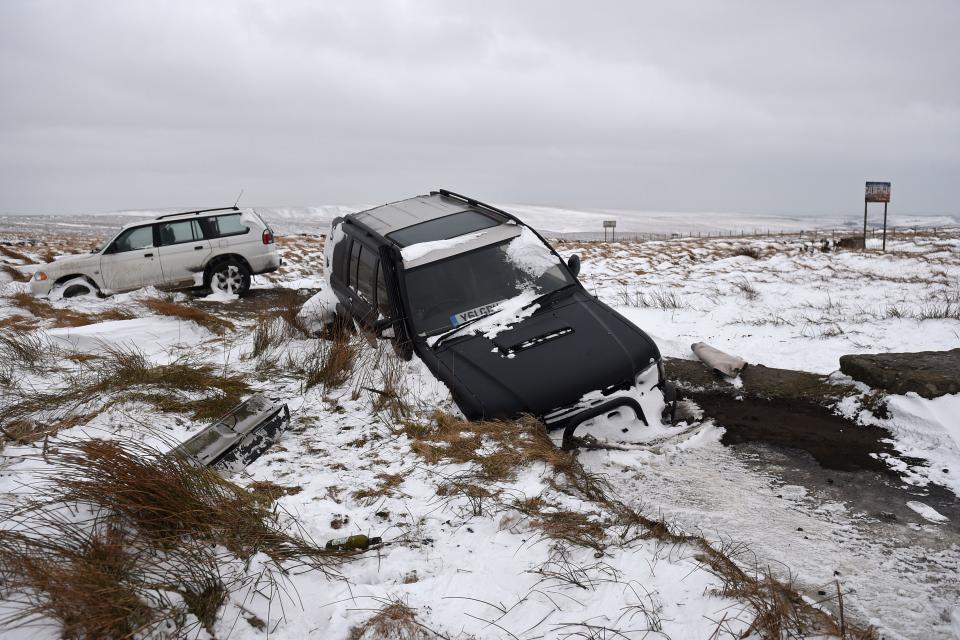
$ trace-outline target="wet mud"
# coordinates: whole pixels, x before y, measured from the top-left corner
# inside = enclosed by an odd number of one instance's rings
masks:
[[[857,423],[835,412],[835,404],[846,396],[861,395],[853,386],[833,383],[827,376],[752,365],[741,374],[742,386],[737,387],[708,370],[698,361],[666,359],[667,376],[678,386],[678,397],[691,400],[704,412],[704,418],[711,418],[725,430],[720,443],[750,454],[755,463],[777,473],[786,480],[851,503],[879,519],[906,525],[923,523],[922,518],[905,506],[907,501],[920,500],[950,519],[945,529],[960,533],[960,501],[950,490],[938,485],[914,486],[905,481],[883,457],[896,458],[910,467],[925,466],[924,461],[903,456],[891,444],[892,433],[881,427]]]

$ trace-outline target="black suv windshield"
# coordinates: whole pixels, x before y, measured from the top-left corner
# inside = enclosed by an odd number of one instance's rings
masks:
[[[417,334],[431,336],[448,331],[472,319],[496,311],[499,304],[524,292],[542,295],[573,283],[573,279],[552,252],[528,229],[520,237],[458,255],[406,271],[405,279],[412,321]]]

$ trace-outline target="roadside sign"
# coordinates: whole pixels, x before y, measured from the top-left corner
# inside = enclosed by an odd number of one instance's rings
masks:
[[[886,203],[890,202],[891,186],[891,182],[875,182],[867,181],[865,188],[865,202],[871,202]]]
[[[882,244],[882,249],[885,253],[886,243],[887,213],[888,202],[890,202],[891,186],[891,182],[867,181],[865,185],[864,217],[863,236],[863,250],[866,251],[867,239],[867,211],[868,203],[884,203],[884,208],[883,237]]]
[[[604,240],[607,241],[607,230],[610,229],[612,234],[612,238],[615,242],[615,236],[616,220],[603,220]]]

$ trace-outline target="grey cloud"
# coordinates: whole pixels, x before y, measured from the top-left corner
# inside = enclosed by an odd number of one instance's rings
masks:
[[[856,213],[864,179],[891,179],[897,211],[953,214],[952,182],[960,169],[960,85],[954,81],[960,46],[951,30],[960,14],[956,3],[845,2],[759,3],[518,2],[125,2],[5,0],[0,9],[0,212],[54,212],[221,204],[244,188],[247,205],[374,203],[445,185],[495,201],[664,210],[754,211],[772,213]]]

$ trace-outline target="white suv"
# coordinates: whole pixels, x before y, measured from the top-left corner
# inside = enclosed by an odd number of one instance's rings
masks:
[[[253,211],[231,207],[162,215],[150,221],[128,224],[91,254],[67,257],[39,267],[30,282],[33,294],[63,297],[128,291],[150,285],[171,288],[205,287],[214,290],[243,296],[249,288],[251,275],[276,271],[281,264],[272,229]]]

